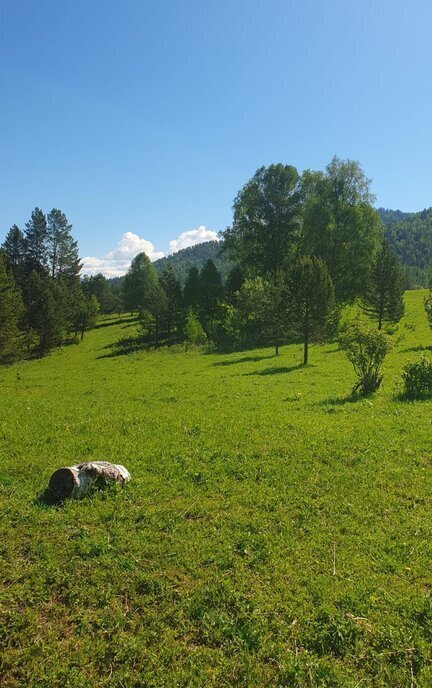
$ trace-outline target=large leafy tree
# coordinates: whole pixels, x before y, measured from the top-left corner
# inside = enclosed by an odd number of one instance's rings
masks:
[[[148,309],[151,302],[154,290],[158,282],[156,271],[150,260],[146,254],[143,252],[137,255],[132,261],[131,265],[124,279],[123,286],[123,297],[125,306],[127,310],[133,312]]]
[[[20,293],[16,286],[12,275],[7,268],[5,254],[0,250],[0,363],[9,363],[19,357],[22,352],[22,334],[20,330],[20,324],[23,313],[23,305]]]
[[[332,280],[322,259],[315,257],[304,256],[298,258],[291,271],[290,280],[290,327],[294,335],[298,337],[304,346],[303,362],[305,366],[308,362],[309,342],[325,337],[334,325],[335,309],[334,289]]]
[[[41,209],[37,207],[33,210],[30,221],[26,223],[25,236],[25,265],[26,273],[29,274],[34,270],[40,273],[46,272],[48,265],[48,243],[47,245],[48,233],[47,218]]]
[[[53,278],[58,278],[69,280],[76,278],[79,273],[81,268],[78,255],[78,246],[77,241],[73,239],[71,232],[72,228],[63,212],[57,209],[52,209],[47,216],[47,236],[46,240],[49,266],[50,273]]]
[[[234,202],[233,211],[233,223],[223,234],[225,240],[224,249],[248,274],[264,276],[286,266],[297,252],[301,226],[300,211],[299,175],[295,167],[281,164],[275,164],[268,167],[261,167],[239,192]]]
[[[370,181],[366,177],[358,162],[349,160],[344,161],[335,157],[327,167],[325,173],[312,173],[308,171],[304,173],[302,187],[304,203],[302,253],[321,257],[325,262],[334,284],[336,299],[341,302],[347,302],[363,294],[372,262],[381,242],[382,232],[382,223],[377,212],[372,206],[374,198],[370,191]]]
[[[384,240],[377,255],[370,273],[364,298],[364,309],[370,317],[378,321],[378,329],[380,330],[384,321],[395,323],[399,321],[404,313],[404,276],[396,257],[388,243]]]

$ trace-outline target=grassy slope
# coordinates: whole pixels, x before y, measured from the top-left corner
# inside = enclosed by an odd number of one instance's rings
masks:
[[[403,337],[386,362],[384,386],[373,399],[353,403],[346,399],[354,380],[350,366],[335,345],[311,348],[311,367],[299,369],[300,347],[285,347],[277,359],[269,349],[228,355],[158,352],[108,358],[106,346],[134,329],[129,323],[101,327],[89,334],[82,345],[66,348],[44,359],[0,370],[0,433],[2,598],[3,686],[79,687],[264,686],[432,686],[431,523],[431,402],[406,403],[393,399],[393,386],[404,363],[418,357],[415,347],[428,345],[432,339],[422,310],[422,292],[407,293],[407,315],[400,329]],[[56,467],[91,459],[124,463],[134,476],[130,487],[59,507],[46,507],[35,499]]]

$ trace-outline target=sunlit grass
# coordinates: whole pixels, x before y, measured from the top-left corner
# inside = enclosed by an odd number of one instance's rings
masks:
[[[394,395],[402,368],[432,342],[419,291],[407,295],[407,313],[395,336],[397,343],[385,362],[383,387],[370,399],[353,401],[349,394],[355,380],[351,366],[335,343],[311,347],[309,367],[301,367],[301,346],[285,346],[278,358],[270,348],[224,355],[162,351],[110,357],[112,343],[135,332],[133,321],[103,322],[80,345],[67,347],[43,359],[0,369],[0,413],[2,605],[3,686],[137,687],[306,686],[432,686],[431,521],[432,484],[431,469],[432,402],[402,402]],[[37,499],[54,469],[86,460],[107,460],[123,464],[133,473],[130,486],[57,507],[46,506]]]

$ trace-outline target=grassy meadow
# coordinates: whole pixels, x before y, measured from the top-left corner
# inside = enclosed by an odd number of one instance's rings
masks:
[[[430,687],[432,683],[432,401],[405,402],[394,394],[402,368],[432,342],[422,303],[424,292],[406,293],[406,314],[395,336],[397,343],[385,362],[383,386],[373,398],[354,401],[349,397],[355,378],[351,365],[335,343],[311,347],[309,367],[301,367],[301,346],[285,346],[276,358],[271,348],[226,354],[162,350],[118,355],[111,345],[137,329],[131,318],[104,320],[80,344],[62,348],[46,358],[0,368],[1,631],[1,685],[5,688],[100,687],[130,688],[319,687]],[[55,468],[88,460],[106,460],[126,465],[133,477],[128,488],[103,491],[83,500],[50,507],[39,498]]]

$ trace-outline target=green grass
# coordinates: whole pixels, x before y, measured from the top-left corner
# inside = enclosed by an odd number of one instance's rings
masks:
[[[134,688],[260,686],[313,687],[432,686],[432,541],[431,402],[403,402],[394,397],[395,384],[405,363],[419,358],[418,349],[432,343],[419,291],[407,295],[407,314],[398,331],[400,339],[386,361],[383,387],[373,398],[354,402],[348,397],[355,379],[350,365],[335,344],[312,347],[308,368],[299,367],[301,347],[284,347],[278,358],[270,348],[226,355],[162,351],[109,357],[109,344],[134,332],[133,322],[103,322],[78,346],[65,347],[44,359],[0,369],[1,579],[2,687]],[[37,499],[55,468],[87,460],[107,460],[124,464],[133,473],[130,486],[57,507],[46,506]]]

